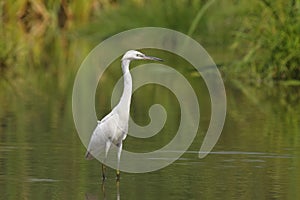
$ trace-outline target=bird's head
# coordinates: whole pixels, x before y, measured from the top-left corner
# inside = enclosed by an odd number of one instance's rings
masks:
[[[159,61],[163,61],[162,59],[150,56],[146,56],[146,55],[138,51],[132,50],[130,50],[126,52],[122,58],[122,61],[127,60],[131,61],[132,60],[150,60]]]

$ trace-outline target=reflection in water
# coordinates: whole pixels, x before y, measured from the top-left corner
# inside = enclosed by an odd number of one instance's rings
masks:
[[[201,87],[197,94],[200,102],[201,115],[199,132],[189,150],[178,161],[164,169],[152,173],[138,174],[122,174],[122,199],[140,199],[146,195],[148,199],[300,199],[297,191],[300,183],[300,134],[300,88],[277,87],[271,88],[267,87],[257,88],[244,86],[240,83],[232,84],[227,83],[226,90],[228,101],[228,113],[225,126],[221,136],[213,151],[204,159],[198,159],[197,154],[210,119],[210,100],[207,94],[205,85],[200,78],[190,78],[191,84]],[[71,107],[71,93],[73,78],[69,68],[55,66],[56,62],[44,62],[49,64],[49,68],[57,70],[53,79],[44,78],[44,71],[35,78],[34,77],[6,84],[0,83],[0,199],[80,199],[84,196],[88,199],[120,199],[120,182],[115,185],[115,181],[106,180],[105,185],[99,185],[99,162],[87,163],[83,157],[85,150],[74,128]],[[126,139],[126,147],[128,151],[137,152],[146,152],[156,150],[167,144],[177,131],[180,112],[177,100],[174,95],[163,87],[152,85],[147,85],[133,94],[132,111],[131,116],[138,124],[145,125],[149,123],[150,117],[146,114],[153,103],[161,103],[168,113],[166,125],[162,131],[151,138],[143,139],[131,137]],[[110,109],[110,100],[106,97],[111,95],[114,84],[119,79],[119,61],[107,71],[106,79],[100,80],[98,93],[95,100],[99,118],[108,113]],[[172,66],[184,69],[185,63],[176,61]],[[64,51],[57,51],[59,55],[63,55]],[[97,192],[87,192],[87,189]],[[20,96],[13,96],[17,92]],[[71,74],[69,78],[65,76]]]
[[[105,181],[102,181],[101,186],[101,191],[103,196],[103,200],[107,200],[108,199],[107,196],[107,191],[105,189]],[[119,191],[120,186],[120,182],[118,179],[116,182],[116,192],[117,200],[120,200],[120,189]],[[97,198],[97,195],[91,194],[85,194],[85,199],[88,200],[95,200],[100,198]]]
[[[120,200],[120,193],[119,189],[120,185],[120,181],[118,181],[116,182],[117,190],[117,200]]]

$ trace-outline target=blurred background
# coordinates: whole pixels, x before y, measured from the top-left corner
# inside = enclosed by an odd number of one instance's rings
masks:
[[[142,199],[215,199],[296,199],[300,197],[296,189],[300,181],[300,0],[254,0],[250,2],[245,0],[164,0],[92,0],[88,1],[50,0],[22,0],[8,1],[0,0],[0,7],[0,199]],[[123,173],[119,187],[115,185],[114,170],[110,170],[104,191],[101,185],[100,164],[96,161],[88,162],[84,160],[85,148],[81,143],[74,126],[72,115],[72,89],[75,76],[83,60],[94,47],[110,36],[129,29],[149,26],[163,27],[179,31],[197,40],[209,53],[219,68],[225,83],[227,98],[227,118],[223,132],[213,152],[204,159],[199,160],[197,154],[210,121],[210,99],[204,82],[186,61],[167,52],[159,52],[149,49],[143,50],[157,57],[168,58],[166,64],[178,70],[194,85],[201,87],[201,91],[196,91],[200,103],[201,117],[199,133],[188,151],[178,161],[166,168],[155,172],[144,174],[133,174]],[[162,104],[168,112],[168,119],[160,134],[146,141],[135,138],[128,138],[125,142],[124,147],[137,152],[154,150],[166,144],[173,137],[177,130],[180,111],[179,106],[173,94],[164,87],[147,85],[143,87],[133,94],[131,116],[138,124],[145,125],[150,122],[148,115],[149,107],[156,102]],[[122,75],[119,60],[116,60],[101,78],[95,101],[97,113],[100,119],[110,111],[110,97],[114,85]]]

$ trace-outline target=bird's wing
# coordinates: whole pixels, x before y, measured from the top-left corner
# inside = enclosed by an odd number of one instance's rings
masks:
[[[90,159],[101,154],[105,152],[105,150],[106,144],[108,140],[112,140],[117,130],[117,125],[118,115],[114,113],[110,113],[100,121],[98,121],[98,123],[91,137],[86,155],[86,159]]]

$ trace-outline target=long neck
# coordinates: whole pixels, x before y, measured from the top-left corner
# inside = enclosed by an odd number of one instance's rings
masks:
[[[125,60],[123,61],[122,62],[122,67],[124,82],[123,94],[122,95],[119,103],[120,111],[124,112],[124,114],[129,114],[130,105],[131,101],[132,87],[132,78],[129,69],[129,65],[130,61],[129,60]]]

